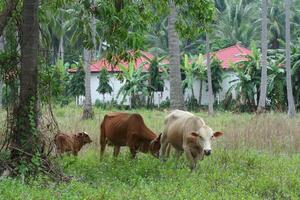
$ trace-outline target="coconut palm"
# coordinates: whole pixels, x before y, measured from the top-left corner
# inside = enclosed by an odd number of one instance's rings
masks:
[[[184,99],[181,84],[180,60],[180,55],[179,40],[178,35],[175,28],[175,24],[177,16],[177,12],[175,4],[173,0],[169,0],[170,16],[169,14],[168,21],[168,42],[170,62],[169,66],[170,82],[170,92],[171,108],[174,109],[184,109]]]
[[[38,83],[38,40],[39,36],[38,25],[38,12],[39,0],[23,0],[23,10],[22,14],[23,18],[22,23],[21,61],[20,82],[20,87],[19,104],[14,117],[16,118],[16,126],[13,133],[11,142],[15,145],[10,155],[13,159],[17,158],[21,159],[25,162],[30,162],[33,156],[41,153],[40,133],[37,131],[38,123],[37,89]],[[29,158],[25,159],[28,155],[30,155]]]
[[[286,36],[286,73],[287,87],[288,105],[288,115],[290,118],[295,116],[295,108],[294,101],[292,84],[291,75],[291,55],[290,48],[291,50],[290,43],[290,12],[291,0],[285,0],[285,18]]]
[[[267,45],[268,47],[267,28],[268,24],[267,23],[267,12],[268,8],[267,4],[267,0],[262,0],[262,6],[261,4],[262,9],[261,10],[262,20],[261,41],[262,54],[261,59],[261,78],[260,91],[258,107],[258,112],[261,112],[266,109],[265,108],[266,103],[267,89]]]
[[[210,66],[211,62],[210,51],[209,45],[210,45],[208,33],[206,33],[206,53],[207,57],[206,61],[207,71],[208,89],[208,96],[209,94],[208,101],[208,113],[211,115],[215,114],[214,113],[213,107],[214,101],[213,90],[212,85],[211,64]]]
[[[214,34],[216,38],[226,39],[231,41],[232,45],[234,43],[241,42],[246,45],[250,45],[251,41],[258,39],[258,21],[256,17],[258,13],[257,5],[253,2],[252,3],[248,3],[244,0],[233,1],[229,0],[224,1],[226,9],[222,11],[218,11],[217,22],[214,26]]]
[[[197,61],[197,63],[196,63],[198,67],[198,77],[200,85],[199,90],[199,102],[198,102],[201,107],[202,104],[202,93],[203,83],[206,79],[207,81],[207,74],[206,67],[204,63],[205,63],[205,60],[202,54],[199,54]]]

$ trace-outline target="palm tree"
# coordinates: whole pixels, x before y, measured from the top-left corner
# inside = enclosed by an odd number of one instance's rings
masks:
[[[249,3],[244,0],[238,0],[234,2],[233,1],[225,0],[221,10],[218,10],[218,17],[216,25],[214,25],[214,34],[216,38],[220,38],[222,41],[225,38],[230,41],[233,45],[234,43],[241,42],[246,45],[250,45],[251,41],[258,38],[258,34],[257,25],[258,21],[256,18],[257,14],[256,4],[253,2]]]
[[[258,112],[261,112],[265,110],[266,99],[267,89],[267,48],[268,44],[267,31],[267,9],[268,11],[267,4],[267,0],[262,0],[262,14],[261,12],[262,18],[262,22],[261,41],[262,54],[261,61],[261,76],[260,93],[258,107]]]
[[[206,48],[207,60],[206,64],[207,62],[207,71],[208,87],[208,94],[209,96],[208,101],[209,99],[208,106],[209,106],[208,113],[211,115],[215,114],[214,113],[213,107],[214,101],[212,85],[211,66],[210,68],[210,52],[209,43],[210,45],[208,33],[206,33]]]
[[[184,109],[184,102],[183,93],[181,85],[180,59],[180,55],[179,40],[178,35],[175,29],[175,24],[177,16],[177,12],[175,4],[173,0],[169,0],[170,16],[169,14],[168,21],[168,39],[170,62],[169,68],[170,78],[170,94],[171,108],[174,109]]]
[[[200,85],[199,92],[199,102],[198,100],[200,107],[201,105],[202,99],[203,81],[205,81],[207,77],[206,70],[204,62],[204,58],[202,54],[199,54],[197,63],[198,69],[198,77]]]
[[[85,65],[85,99],[84,104],[83,117],[81,118],[86,119],[93,118],[94,116],[93,107],[92,109],[91,90],[91,75],[90,66],[92,62],[94,57],[95,57],[95,52],[97,51],[93,51],[96,47],[96,23],[95,16],[93,15],[91,20],[90,21],[91,32],[92,42],[92,48],[93,50],[84,48],[84,55],[83,57]],[[94,6],[95,6],[95,2],[94,0],[92,1],[93,5]]]
[[[167,28],[168,24],[168,18],[167,16],[165,17],[166,16],[162,17],[158,23],[151,27],[150,33],[146,34],[146,40],[149,46],[149,52],[156,56],[166,56],[168,53],[168,32]]]
[[[13,149],[11,154],[12,158],[19,158],[22,156],[34,155],[41,151],[40,135],[37,130],[38,120],[37,91],[38,79],[38,62],[37,58],[38,52],[38,40],[39,36],[38,27],[38,12],[39,0],[23,0],[23,16],[21,40],[21,60],[20,83],[20,88],[19,105],[15,114],[16,122],[16,127],[12,136],[12,142],[16,148]],[[18,151],[17,149],[21,149],[23,151]],[[21,152],[27,152],[25,154]]]
[[[293,93],[292,87],[291,72],[291,61],[290,42],[290,12],[291,0],[285,0],[285,17],[286,35],[286,74],[287,86],[288,104],[288,115],[290,118],[294,117],[296,112],[295,109]]]
[[[86,119],[93,118],[94,115],[92,107],[91,96],[91,83],[90,79],[91,75],[90,68],[92,53],[91,51],[84,48],[83,53],[84,64],[85,78],[85,96],[83,114],[82,119]]]
[[[272,0],[274,1],[270,1],[270,5],[268,7],[268,12],[269,18],[268,16],[269,24],[269,30],[268,34],[270,35],[270,48],[272,49],[276,49],[280,48],[280,40],[284,40],[284,16],[283,1],[281,0]]]

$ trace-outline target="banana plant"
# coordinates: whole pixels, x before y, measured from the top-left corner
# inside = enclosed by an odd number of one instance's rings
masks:
[[[117,99],[122,93],[123,97],[121,101],[121,104],[123,104],[127,97],[130,96],[130,107],[135,106],[136,106],[136,100],[138,100],[138,96],[140,93],[146,96],[148,92],[147,90],[147,86],[146,82],[148,78],[148,74],[144,73],[143,72],[143,65],[146,63],[143,63],[137,67],[136,71],[135,68],[135,63],[133,62],[129,62],[128,67],[125,66],[120,64],[119,67],[120,69],[122,74],[123,84],[119,91],[117,95]]]

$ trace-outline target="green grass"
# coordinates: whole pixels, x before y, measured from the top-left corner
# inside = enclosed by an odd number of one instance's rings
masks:
[[[300,199],[300,158],[297,143],[293,142],[299,140],[299,116],[295,119],[289,120],[282,114],[268,114],[258,119],[263,122],[257,123],[257,116],[246,114],[219,113],[216,117],[208,117],[206,113],[198,113],[214,130],[221,130],[225,132],[224,137],[214,143],[212,155],[199,162],[197,170],[191,173],[183,156],[177,164],[172,157],[164,164],[150,155],[139,153],[137,160],[131,160],[127,148],[122,148],[120,156],[116,159],[112,157],[111,149],[107,151],[103,160],[99,160],[99,122],[108,111],[97,109],[95,111],[96,116],[95,120],[80,121],[81,109],[71,106],[67,108],[56,108],[55,112],[62,131],[73,132],[84,130],[90,133],[95,142],[83,149],[78,157],[66,156],[57,160],[58,164],[63,168],[66,174],[74,176],[70,182],[60,184],[53,182],[42,176],[31,180],[24,184],[20,178],[13,179],[7,178],[0,181],[0,199],[99,199],[215,199]],[[142,110],[136,111],[142,114],[147,125],[158,134],[162,130],[164,117],[167,112]],[[286,137],[294,140],[276,141]],[[289,148],[281,143],[290,144]],[[249,137],[250,132],[254,137]],[[271,133],[274,137],[269,136]]]

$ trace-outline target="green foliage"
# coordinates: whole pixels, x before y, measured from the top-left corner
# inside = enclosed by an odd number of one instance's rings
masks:
[[[39,70],[40,80],[39,84],[40,96],[42,102],[48,102],[48,103],[52,101],[63,103],[67,101],[68,95],[67,93],[68,79],[69,78],[66,70],[61,60],[57,60],[56,64],[51,66],[48,66],[44,64],[41,64],[40,71]]]
[[[101,94],[103,94],[103,96],[107,93],[111,94],[110,93],[112,92],[112,88],[109,83],[109,74],[106,68],[103,68],[100,72],[98,77],[99,81],[99,85],[97,89],[97,91]]]
[[[184,88],[189,88],[187,89],[191,90],[192,95],[191,98],[195,99],[194,90],[194,86],[193,88],[194,83],[196,80],[197,74],[199,70],[198,65],[196,62],[192,63],[190,63],[190,59],[189,59],[188,55],[185,54],[184,57],[184,62],[182,66],[181,64],[181,67],[185,75],[185,79],[182,81],[183,87]],[[202,64],[200,63],[199,63],[200,65]]]
[[[221,61],[219,60],[215,57],[213,57],[211,63],[211,67],[212,85],[213,93],[216,98],[216,95],[221,92],[222,88],[222,84],[224,76],[223,73],[223,69],[221,67]]]
[[[126,66],[120,65],[119,64],[120,69],[122,72],[121,76],[123,80],[124,84],[120,89],[117,96],[118,99],[120,94],[124,95],[121,101],[121,104],[123,104],[127,96],[130,95],[131,106],[136,106],[140,100],[138,94],[146,95],[148,91],[147,88],[146,82],[148,77],[148,74],[143,73],[143,66],[138,66],[136,70],[135,69],[134,64],[135,66],[134,62],[129,62],[128,65],[128,69]]]
[[[224,6],[222,6],[223,9],[219,11],[216,23],[213,28],[215,36],[214,37],[221,40],[226,40],[231,42],[228,42],[232,44],[234,43],[241,42],[245,45],[249,46],[251,43],[251,41],[259,41],[259,36],[260,26],[259,21],[257,17],[260,14],[257,8],[261,6],[256,1],[248,2],[244,0],[228,0],[223,2]]]
[[[256,107],[255,102],[256,102],[255,95],[258,99],[259,94],[261,70],[260,65],[260,54],[258,50],[259,49],[253,48],[252,50],[252,54],[246,56],[247,60],[238,62],[233,68],[238,78],[229,83],[233,83],[231,87],[229,89],[226,96],[231,95],[233,89],[234,90],[237,91],[236,92],[238,104],[235,106],[240,107],[240,111],[255,111]]]
[[[149,72],[148,79],[148,93],[147,106],[153,106],[154,102],[154,92],[162,92],[164,88],[164,80],[168,75],[165,65],[161,62],[165,59],[165,57],[159,58],[155,56],[156,57],[151,58],[151,59],[146,57],[147,60],[149,64],[148,74]]]
[[[183,38],[195,39],[197,37],[202,33],[208,30],[210,28],[208,28],[213,19],[215,9],[213,4],[212,1],[208,0],[200,0],[202,1],[194,0],[176,0],[174,1],[177,7],[178,11],[178,15],[176,23],[176,27],[178,31],[180,36]]]
[[[68,94],[69,94],[74,97],[77,97],[85,95],[85,91],[84,82],[85,74],[84,70],[82,66],[82,62],[78,62],[80,63],[75,63],[72,67],[72,68],[76,66],[77,68],[76,73],[72,75],[67,88]]]

